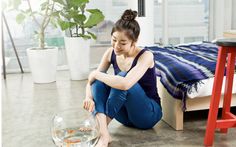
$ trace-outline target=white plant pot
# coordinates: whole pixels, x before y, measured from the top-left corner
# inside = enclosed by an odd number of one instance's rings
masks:
[[[65,37],[65,45],[67,57],[67,59],[69,67],[71,80],[83,80],[88,78],[90,63],[89,63],[90,45],[90,41],[89,39],[85,40],[83,38],[79,37]]]
[[[33,78],[34,83],[48,83],[56,81],[56,70],[57,64],[58,48],[56,47],[48,47],[47,49],[29,48],[27,50],[27,54],[29,62],[29,64]]]

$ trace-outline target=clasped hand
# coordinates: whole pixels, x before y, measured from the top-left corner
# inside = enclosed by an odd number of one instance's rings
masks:
[[[90,98],[86,97],[83,102],[83,108],[88,111],[91,112],[94,110],[95,104],[92,98]]]
[[[88,111],[91,112],[94,110],[95,104],[93,100],[93,99],[90,88],[89,89],[86,94],[86,97],[83,102],[83,108]],[[95,78],[96,70],[94,71],[92,71],[89,76],[88,79],[89,84],[91,85],[95,80]]]

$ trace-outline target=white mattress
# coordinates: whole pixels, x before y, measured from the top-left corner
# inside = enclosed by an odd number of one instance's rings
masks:
[[[202,97],[206,96],[210,96],[212,94],[212,90],[213,86],[214,78],[210,78],[208,79],[202,80],[202,84],[198,85],[198,91],[197,91],[193,89],[191,93],[189,93],[186,95],[190,98]],[[234,93],[236,93],[236,74],[234,74],[234,79],[232,91]],[[224,78],[222,90],[222,94],[224,93],[225,85],[225,76]]]

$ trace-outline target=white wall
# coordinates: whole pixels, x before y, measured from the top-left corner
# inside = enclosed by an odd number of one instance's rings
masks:
[[[154,11],[154,0],[146,0],[145,3],[145,17],[137,17],[136,21],[137,20],[140,26],[140,33],[137,44],[139,46],[149,46],[154,44],[154,16],[153,18]],[[130,8],[137,11],[138,9],[138,1],[136,0],[129,0],[128,3],[129,8]]]
[[[232,8],[232,29],[236,29],[236,0],[233,0],[232,5],[233,5]]]
[[[220,38],[224,35],[223,34],[224,31],[232,29],[232,1],[235,1],[233,0],[229,0],[225,1],[221,0],[212,0],[214,6],[213,17],[214,17],[213,24],[214,29],[213,32],[213,38]]]

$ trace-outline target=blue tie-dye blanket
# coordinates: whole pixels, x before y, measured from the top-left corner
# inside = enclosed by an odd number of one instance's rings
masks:
[[[194,87],[197,91],[197,85],[201,83],[201,80],[209,78],[214,77],[215,70],[217,57],[218,48],[215,44],[204,42],[202,43],[181,45],[175,46],[157,47],[159,46],[145,47],[152,51],[154,55],[156,68],[156,75],[160,77],[161,82],[167,90],[174,98],[181,99],[183,102],[183,110],[185,110],[185,103],[187,92],[191,93],[191,91]]]

